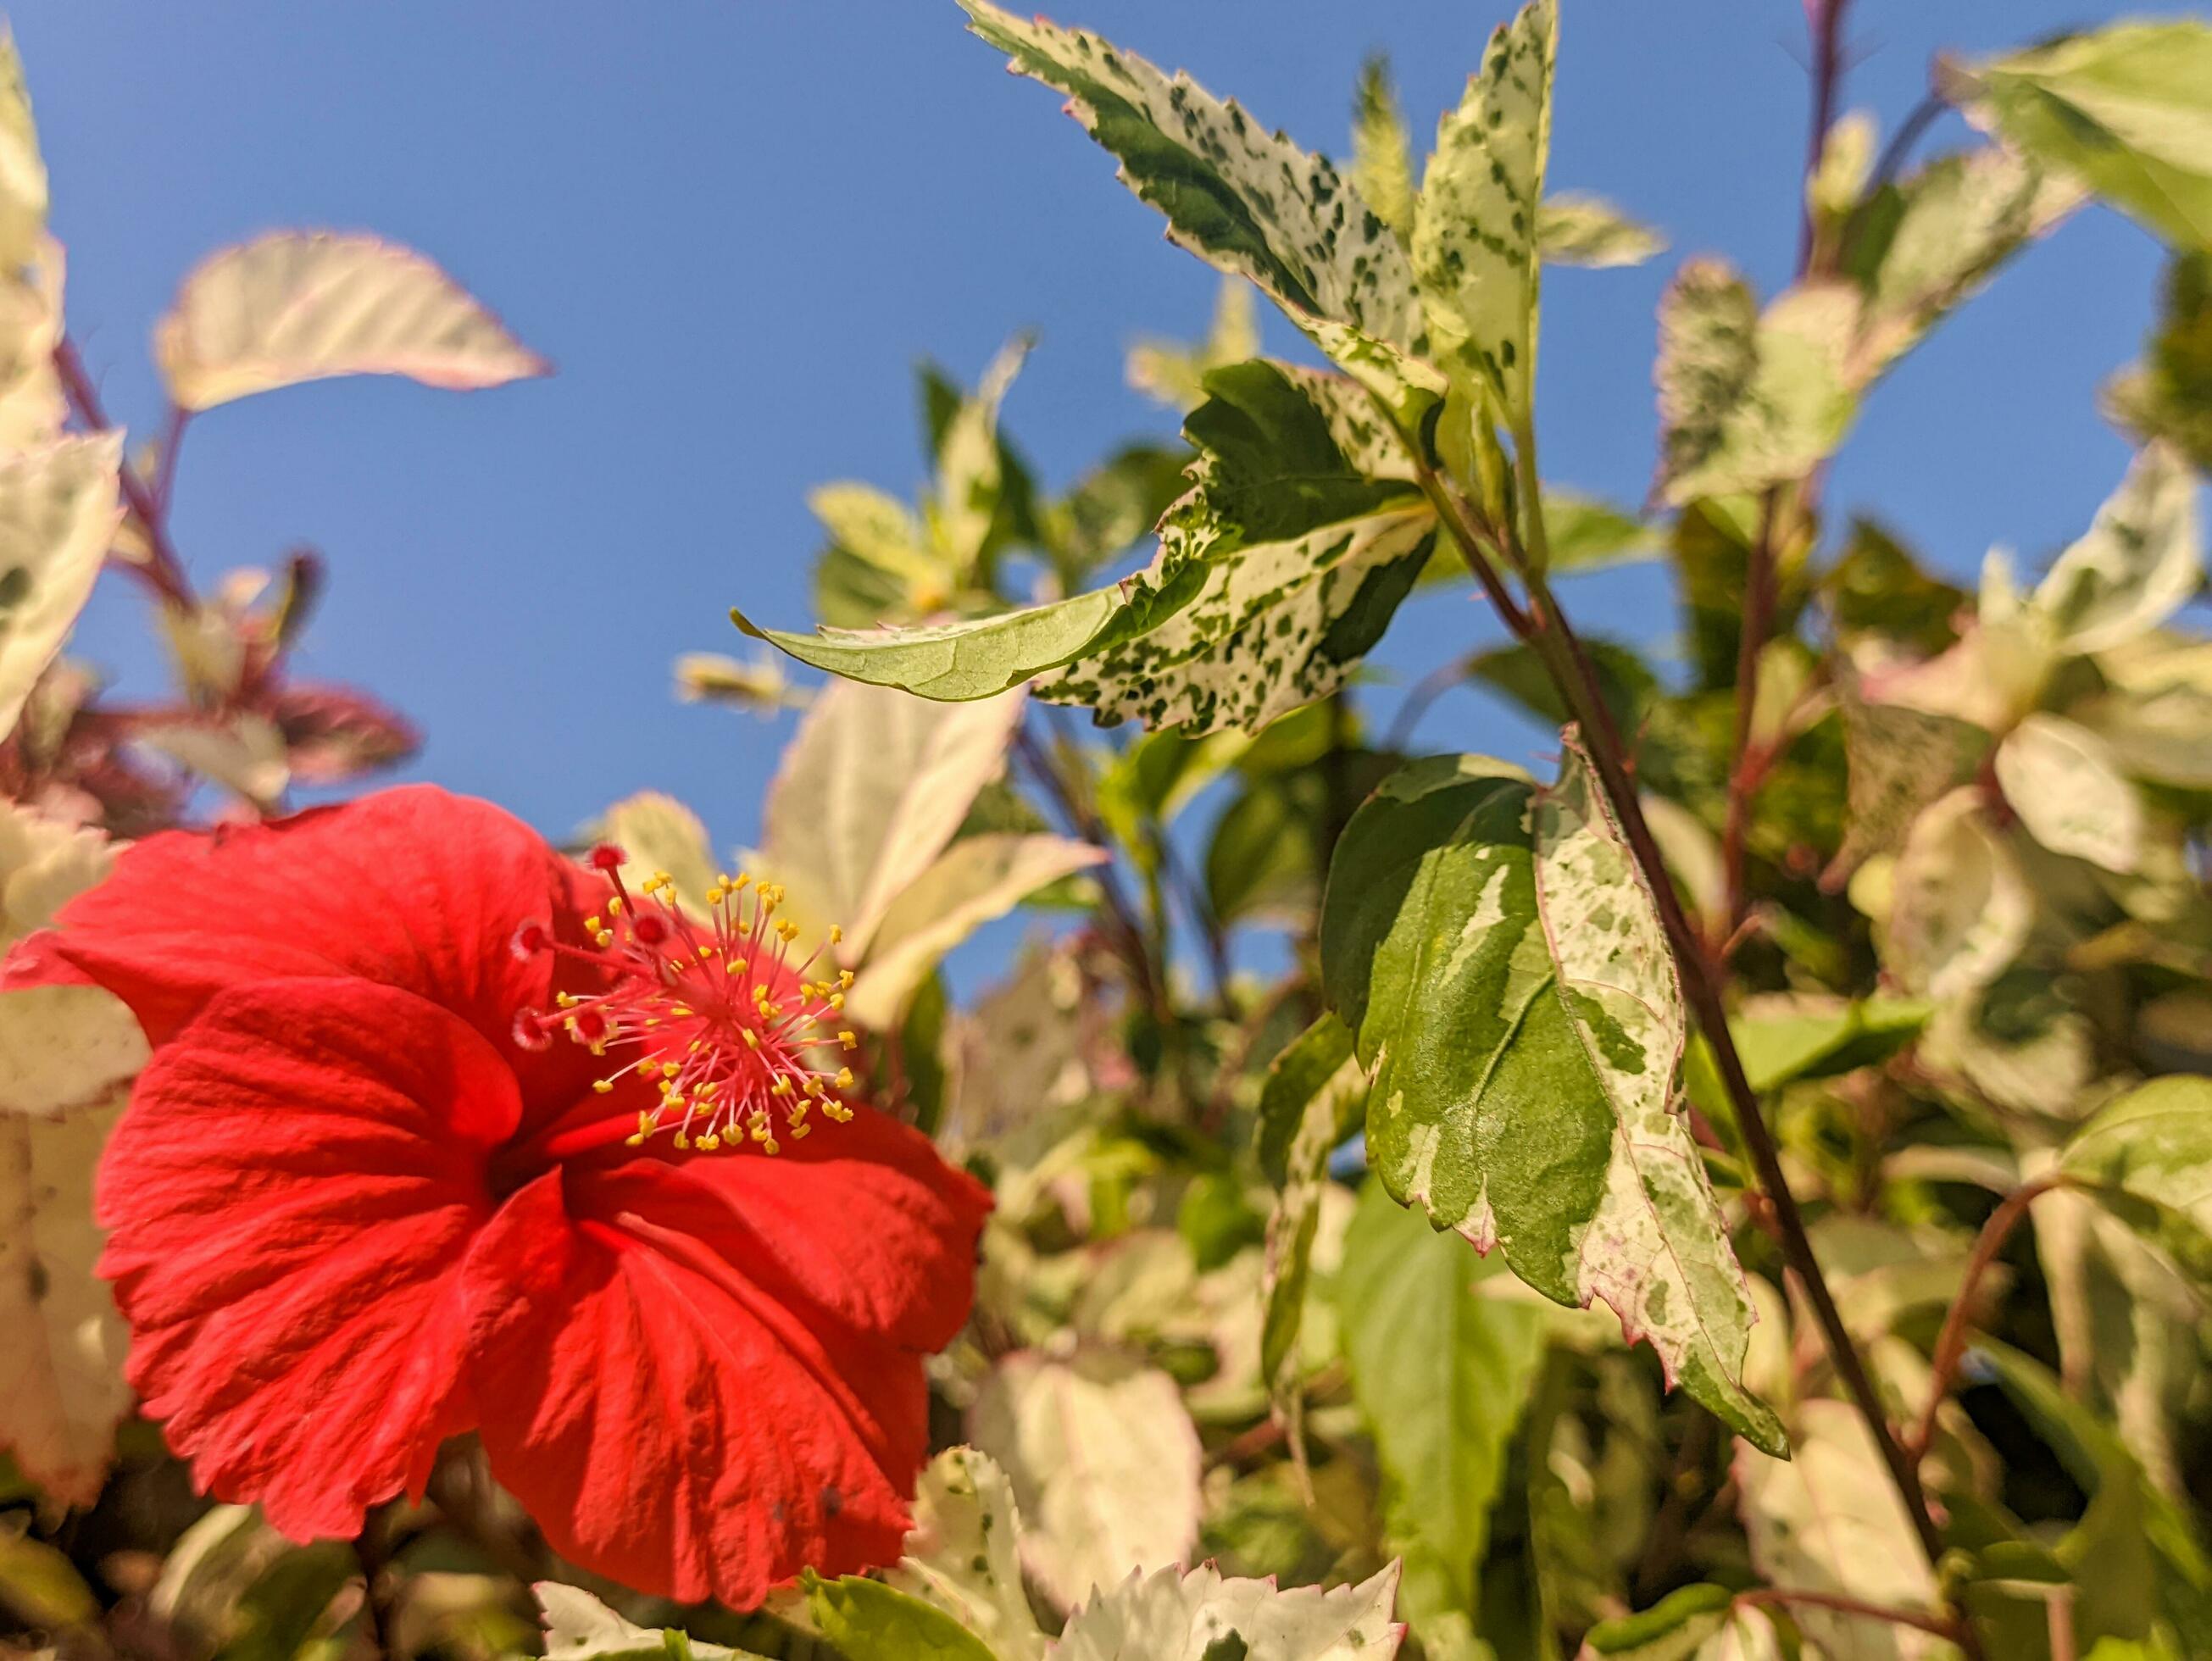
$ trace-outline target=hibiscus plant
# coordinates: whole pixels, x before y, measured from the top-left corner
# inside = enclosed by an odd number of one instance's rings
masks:
[[[1049,88],[1224,286],[1204,339],[1139,344],[1129,378],[1182,418],[1054,489],[1008,435],[1026,336],[966,383],[922,371],[927,483],[915,502],[853,480],[818,487],[813,631],[732,613],[750,644],[678,660],[679,692],[795,721],[749,849],[699,822],[674,778],[552,841],[494,805],[414,782],[296,810],[294,788],[347,785],[412,754],[414,728],[370,696],[290,672],[325,573],[312,552],[198,587],[167,524],[187,425],[231,400],[369,372],[468,390],[538,375],[545,365],[427,257],[368,236],[280,231],[209,258],[154,331],[168,417],[133,449],[63,326],[63,264],[20,64],[0,49],[0,1652],[70,1657],[762,1657],[1035,1661],[1890,1658],[2179,1661],[2212,1654],[2212,1409],[2203,1381],[2212,1256],[2212,695],[2197,475],[2212,465],[2212,25],[2125,22],[1932,71],[1929,100],[1889,125],[1844,106],[1848,0],[1805,0],[1813,106],[1794,276],[1764,301],[1724,259],[1682,260],[1656,318],[1659,447],[1649,502],[1615,506],[1554,485],[1538,459],[1539,292],[1547,265],[1645,263],[1661,234],[1547,178],[1559,9],[1535,0],[1499,24],[1422,163],[1380,62],[1358,79],[1346,167],[1100,36],[961,0],[976,36]],[[2172,250],[2155,328],[2105,393],[2133,461],[2027,568],[1993,551],[1971,587],[1925,566],[1881,523],[1828,513],[1823,484],[1872,386],[2006,265],[2102,208],[2130,215]],[[63,648],[101,572],[143,591],[175,691],[125,704]],[[1680,599],[1672,648],[1583,633],[1562,591],[1628,561],[1666,563]],[[1402,694],[1364,662],[1401,610],[1447,599],[1484,634]],[[1460,686],[1489,695],[1492,756],[1414,745]],[[1304,338],[1291,356],[1261,349],[1262,298]]]

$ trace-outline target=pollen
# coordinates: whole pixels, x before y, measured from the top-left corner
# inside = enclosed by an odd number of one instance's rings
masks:
[[[552,1011],[523,1011],[514,1025],[518,1044],[542,1050],[557,1036],[623,1063],[592,1083],[595,1093],[611,1095],[629,1073],[656,1084],[657,1102],[637,1113],[635,1130],[622,1138],[635,1147],[667,1132],[676,1150],[737,1151],[748,1142],[770,1156],[780,1151],[779,1130],[796,1142],[809,1133],[811,1107],[836,1123],[853,1116],[839,1094],[856,1086],[842,1053],[855,1050],[859,1036],[836,1021],[854,976],[822,960],[826,945],[799,957],[799,925],[775,913],[786,904],[783,887],[743,873],[716,877],[696,910],[665,873],[654,871],[634,891],[624,885],[623,850],[604,843],[592,850],[586,863],[605,878],[610,892],[574,944],[549,925],[532,924],[514,937],[518,957],[549,953],[590,969],[576,989],[558,994]],[[826,932],[831,946],[843,938],[834,926]]]

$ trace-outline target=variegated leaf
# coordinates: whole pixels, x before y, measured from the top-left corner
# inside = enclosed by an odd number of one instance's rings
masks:
[[[1393,87],[1387,60],[1377,53],[1364,64],[1354,104],[1352,178],[1359,194],[1404,245],[1411,246],[1415,220],[1416,192],[1408,129]]]
[[[11,273],[37,258],[49,206],[49,180],[38,140],[22,66],[11,32],[0,28],[0,272]]]
[[[1030,350],[1030,338],[1020,335],[1006,345],[988,368],[975,393],[963,399],[952,416],[939,449],[934,526],[939,550],[954,574],[963,576],[975,569],[999,507],[1002,479],[998,423],[1000,406]]]
[[[2161,624],[2198,591],[2206,576],[2197,506],[2197,481],[2185,458],[2171,444],[2156,441],[2141,451],[2118,489],[2101,505],[2089,530],[2062,553],[2033,593],[2031,608],[2051,620],[2060,645],[2075,653],[2094,653],[2122,645]]]
[[[1668,242],[1662,234],[1632,218],[1601,198],[1579,192],[1563,192],[1546,198],[1538,218],[1538,250],[1544,262],[1593,268],[1640,265],[1665,250]]]
[[[67,437],[0,459],[0,737],[11,731],[32,687],[58,652],[89,594],[122,513],[118,492],[123,435],[115,434]]]
[[[633,1623],[582,1589],[545,1580],[532,1585],[544,1626],[546,1661],[760,1661],[750,1652],[695,1640],[678,1629],[648,1629]]]
[[[1887,934],[1887,959],[1908,988],[1946,1001],[1963,996],[1995,979],[2017,956],[2033,925],[2035,898],[2017,858],[1988,821],[1977,789],[1966,786],[1950,794],[1918,816],[1908,835],[1893,872]]]
[[[1192,489],[1163,523],[1160,552],[1135,587],[1164,596],[1197,577],[1196,594],[1148,631],[1078,660],[1036,691],[1042,698],[1091,705],[1108,721],[1134,716],[1154,727],[1183,725],[1197,734],[1234,725],[1255,730],[1280,713],[1336,689],[1379,636],[1425,563],[1436,534],[1436,520],[1395,435],[1346,379],[1257,359],[1208,374],[1209,399],[1188,417],[1185,430],[1201,450]]]
[[[1357,1586],[1277,1588],[1273,1579],[1225,1579],[1209,1563],[1186,1573],[1170,1568],[1142,1577],[1133,1575],[1110,1591],[1103,1591],[1072,1615],[1054,1653],[1054,1661],[1219,1661],[1224,1657],[1250,1658],[1250,1661],[1392,1661],[1405,1632],[1391,1617],[1399,1572],[1393,1564]]]
[[[1022,19],[984,0],[961,0],[978,35],[1009,54],[1012,69],[1068,94],[1070,113],[1121,161],[1123,182],[1168,216],[1170,239],[1224,271],[1251,277],[1335,362],[1404,415],[1423,399],[1442,392],[1441,378],[1418,359],[1426,350],[1410,268],[1394,233],[1325,156],[1309,153],[1181,74],[1171,76],[1087,31]]]
[[[2030,835],[2045,848],[2125,874],[2137,868],[2146,830],[2144,805],[2109,745],[2094,732],[2063,717],[2039,710],[2027,715],[2003,739],[1994,757],[1994,771],[2006,799]]]
[[[361,374],[399,374],[435,387],[473,390],[548,373],[550,366],[516,341],[490,313],[423,254],[372,236],[285,230],[220,251],[188,274],[173,306],[155,330],[155,355],[174,402],[188,411],[204,411],[249,394],[326,377]]]
[[[914,1524],[906,1537],[900,1562],[889,1573],[893,1585],[945,1611],[988,1644],[997,1661],[1040,1661],[1048,1643],[1029,1604],[1019,1560],[1020,1517],[1007,1476],[992,1459],[975,1449],[961,1446],[941,1452],[919,1478]]]
[[[1565,1305],[1609,1304],[1631,1336],[1650,1337],[1672,1378],[1762,1447],[1782,1450],[1780,1425],[1741,1383],[1753,1308],[1695,1146],[1674,1108],[1684,1030],[1677,975],[1649,892],[1571,741],[1558,786],[1540,791],[1520,772],[1477,757],[1440,757],[1401,769],[1352,818],[1333,865],[1321,931],[1325,989],[1376,1074],[1367,1113],[1370,1156],[1394,1195],[1486,1247],[1497,1243],[1522,1279]]]
[[[1747,285],[1724,261],[1698,258],[1684,265],[1662,302],[1657,380],[1663,437],[1658,488],[1666,500],[1679,506],[1698,497],[1750,490],[1802,474],[1833,452],[1848,429],[1857,405],[1849,362],[1859,326],[1862,302],[1853,286],[1839,282],[1813,283],[1788,290],[1760,313]]]
[[[1469,78],[1462,104],[1443,117],[1415,208],[1413,263],[1437,361],[1492,389],[1507,421],[1516,427],[1528,420],[1532,402],[1539,271],[1539,231],[1550,132],[1552,82],[1559,41],[1556,0],[1532,0],[1512,21],[1494,32],[1480,72]]]

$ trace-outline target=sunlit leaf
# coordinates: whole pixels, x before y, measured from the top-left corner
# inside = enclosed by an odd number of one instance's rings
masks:
[[[772,716],[787,709],[806,708],[808,695],[791,684],[778,660],[763,654],[750,662],[714,653],[688,653],[677,658],[674,670],[678,695],[685,702],[724,703],[763,716]]]
[[[976,794],[1004,768],[1006,746],[1024,710],[1019,695],[989,702],[945,705],[844,681],[826,688],[799,725],[773,782],[763,813],[763,862],[790,891],[790,900],[815,927],[842,923],[852,957],[865,952],[876,928],[902,891],[935,861],[965,818]]]
[[[34,125],[23,70],[11,33],[0,30],[0,271],[11,272],[36,258],[49,206],[49,183]]]
[[[1194,349],[1162,339],[1141,339],[1130,350],[1125,368],[1129,386],[1179,410],[1188,410],[1204,399],[1203,377],[1206,371],[1258,356],[1261,345],[1254,288],[1242,276],[1231,274],[1221,277],[1208,334]]]
[[[2212,642],[2160,634],[2144,636],[2125,647],[2099,654],[2098,664],[2109,689],[2107,693],[2074,712],[2108,745],[2127,772],[2139,778],[2198,788],[2212,787]]]
[[[939,1455],[919,1478],[913,1524],[890,1577],[893,1585],[940,1609],[986,1642],[997,1661],[1038,1661],[1048,1645],[1027,1600],[1018,1555],[1020,1518],[1006,1475],[989,1457],[969,1447],[954,1447]]]
[[[1706,1583],[1680,1588],[1646,1610],[1600,1623],[1587,1634],[1579,1661],[1781,1661],[1783,1653],[1770,1620],[1756,1609],[1739,1609],[1728,1589]]]
[[[142,723],[132,734],[138,741],[159,751],[202,779],[225,787],[258,808],[270,809],[281,800],[291,780],[291,763],[282,731],[272,719],[257,710],[246,709],[222,715],[188,715],[172,720]]]
[[[988,368],[975,393],[963,399],[947,426],[939,448],[933,523],[939,551],[956,577],[964,577],[975,569],[1000,508],[1002,477],[998,420],[1000,406],[1027,355],[1030,342],[1024,335],[1009,343]]]
[[[1002,1359],[986,1380],[970,1412],[971,1441],[1005,1469],[1027,1527],[1021,1539],[1024,1562],[1042,1587],[1062,1605],[1073,1606],[1123,1580],[1133,1571],[1181,1564],[1195,1539],[1199,1518],[1200,1445],[1178,1390],[1168,1375],[1119,1350],[1085,1347],[1064,1360],[1027,1351]],[[1078,1467],[1085,1472],[1081,1482],[1066,1479]]]
[[[1387,1532],[1405,1567],[1402,1608],[1419,1632],[1437,1618],[1475,1609],[1477,1573],[1487,1548],[1492,1507],[1504,1475],[1506,1451],[1544,1354],[1545,1317],[1540,1305],[1498,1294],[1497,1270],[1454,1235],[1437,1233],[1419,1214],[1400,1208],[1379,1183],[1369,1182],[1348,1233],[1337,1279],[1336,1310],[1355,1395],[1372,1433],[1387,1484]]]
[[[1442,119],[1413,213],[1413,262],[1436,359],[1490,388],[1506,422],[1516,426],[1529,418],[1533,399],[1541,205],[1550,137],[1552,82],[1559,44],[1555,0],[1534,0],[1492,34],[1480,71],[1469,77],[1462,103]]]
[[[1991,60],[1965,65],[1944,64],[1946,94],[2033,157],[2077,176],[2085,185],[2180,247],[2212,246],[2212,115],[2204,89],[2212,83],[2212,27],[2196,19],[2119,23]]]
[[[1668,242],[1661,233],[1637,221],[1602,198],[1578,192],[1563,192],[1546,198],[1538,217],[1538,250],[1545,262],[1595,268],[1624,267],[1641,265],[1664,251]]]
[[[118,495],[121,434],[70,437],[0,459],[0,737],[12,729],[32,687],[58,652],[91,591],[122,512]]]
[[[1376,53],[1364,62],[1355,96],[1351,178],[1360,196],[1404,245],[1411,246],[1416,215],[1416,193],[1410,135],[1393,85],[1386,58]]]
[[[597,828],[598,838],[623,849],[634,871],[665,873],[673,880],[679,899],[703,915],[706,892],[714,885],[719,867],[706,829],[696,815],[675,798],[659,792],[643,790],[613,804],[605,812]]]
[[[2139,454],[2118,490],[2101,506],[2089,531],[2061,554],[2034,593],[2033,605],[2052,622],[2061,645],[2076,653],[2093,653],[2125,643],[2165,621],[2197,591],[2205,577],[2197,507],[2197,481],[2184,458],[2168,444],[2153,443]]]
[[[2178,1076],[2152,1080],[2118,1098],[2082,1126],[2065,1149],[2059,1168],[2112,1201],[2118,1214],[2149,1235],[2193,1275],[2212,1282],[2212,1080]]]
[[[400,374],[432,386],[466,391],[549,373],[549,365],[519,344],[492,314],[428,259],[412,250],[369,236],[286,230],[222,250],[192,270],[155,332],[155,354],[173,400],[185,410],[204,411],[249,394],[324,378],[361,374]]]
[[[960,837],[895,894],[865,948],[865,968],[848,995],[848,1012],[860,1025],[881,1030],[893,1022],[909,995],[945,953],[983,923],[1004,916],[1024,899],[1065,877],[1105,862],[1108,854],[1090,843],[1048,835],[986,833]]]
[[[2004,738],[1995,753],[1993,770],[2007,800],[2031,836],[2051,851],[2083,859],[2117,873],[2136,870],[2145,831],[2143,805],[2136,789],[2124,776],[2118,757],[2100,737],[2078,723],[2043,711],[2030,714]]]
[[[1789,1462],[1739,1454],[1735,1469],[1745,1498],[1742,1513],[1754,1563],[1773,1585],[1850,1597],[1882,1606],[1932,1614],[1940,1604],[1935,1574],[1865,1425],[1853,1408],[1838,1402],[1819,1399],[1801,1402]],[[1832,1661],[1897,1661],[1953,1653],[1943,1641],[1910,1628],[1838,1615],[1808,1606],[1792,1612]]]
[[[1367,1088],[1365,1071],[1352,1054],[1350,1034],[1334,1015],[1324,1015],[1285,1052],[1270,1070],[1262,1094],[1261,1151],[1263,1165],[1269,1164],[1270,1140],[1280,1140],[1275,1166],[1280,1174],[1280,1193],[1267,1220],[1262,1266],[1265,1311],[1261,1330],[1260,1362],[1273,1410],[1296,1430],[1302,1405],[1298,1360],[1316,1239],[1320,1222],[1329,1157],[1357,1129]]]
[[[1735,1427],[1772,1451],[1784,1445],[1778,1422],[1741,1384],[1753,1306],[1694,1144],[1675,1108],[1675,1072],[1685,1037],[1677,975],[1651,900],[1577,749],[1570,746],[1559,785],[1541,791],[1518,771],[1476,757],[1440,757],[1401,769],[1352,818],[1332,867],[1321,934],[1325,989],[1376,1074],[1367,1115],[1370,1157],[1394,1195],[1486,1247],[1495,1241],[1523,1281],[1570,1306],[1605,1299],[1632,1337],[1650,1338],[1674,1380]]]
[[[1404,1629],[1391,1619],[1398,1570],[1389,1566],[1358,1585],[1277,1587],[1272,1580],[1224,1579],[1210,1563],[1185,1573],[1169,1567],[1101,1591],[1072,1615],[1054,1653],[1054,1661],[1226,1661],[1226,1658],[1250,1658],[1250,1661],[1389,1661],[1398,1652]]]
[[[1012,68],[1069,94],[1069,112],[1121,161],[1123,182],[1168,216],[1170,239],[1224,271],[1250,277],[1333,359],[1403,414],[1422,398],[1442,392],[1440,378],[1415,359],[1424,345],[1410,266],[1394,234],[1326,158],[1309,153],[1182,75],[1172,76],[1089,32],[1020,18],[982,0],[961,0],[978,35],[1010,54]]]

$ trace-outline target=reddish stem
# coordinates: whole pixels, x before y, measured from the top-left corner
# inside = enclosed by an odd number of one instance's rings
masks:
[[[186,610],[196,603],[189,579],[168,536],[160,506],[126,459],[120,470],[119,484],[126,505],[145,530],[151,554],[146,563],[129,563],[166,602]],[[67,399],[88,428],[98,432],[111,429],[96,392],[71,341],[64,335],[56,344],[52,359]]]
[[[1942,1405],[1949,1397],[1965,1354],[1976,1292],[2017,1226],[2025,1219],[2034,1200],[2063,1184],[2064,1178],[2054,1174],[2038,1178],[2014,1190],[1991,1214],[1978,1238],[1965,1269],[1959,1294],[1948,1313],[1932,1355],[1929,1395],[1910,1447],[1915,1461],[1924,1458],[1936,1434]]]
[[[1735,1599],[1737,1604],[1790,1606],[1820,1609],[1839,1614],[1911,1628],[1951,1641],[1964,1644],[1967,1640],[1963,1624],[1936,1615],[1881,1605],[1845,1596],[1818,1591],[1783,1588],[1765,1588],[1742,1592]]]

